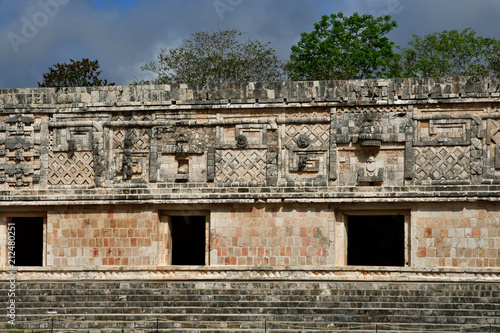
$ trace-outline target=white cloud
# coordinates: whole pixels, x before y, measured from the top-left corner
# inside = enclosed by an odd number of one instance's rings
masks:
[[[314,23],[320,20],[321,16],[343,11],[348,16],[354,12],[375,14],[389,12],[399,25],[389,36],[398,44],[405,46],[413,34],[424,34],[443,30],[473,28],[479,35],[500,38],[500,2],[496,0],[482,0],[481,5],[469,0],[289,0],[180,0],[142,0],[121,9],[115,5],[98,9],[89,1],[70,0],[30,0],[24,1],[0,0],[0,88],[23,87],[35,87],[49,67],[56,63],[69,61],[70,57],[75,59],[88,58],[99,60],[105,78],[118,84],[128,84],[135,79],[149,75],[140,71],[140,66],[155,59],[160,49],[174,47],[190,34],[199,31],[210,31],[227,28],[236,28],[246,33],[245,37],[271,43],[281,58],[287,58],[291,47],[300,37],[300,33],[312,31]],[[27,39],[23,34],[23,25],[27,25],[25,17],[34,25],[34,16],[37,20],[36,33],[29,34]],[[40,4],[57,1],[62,3],[54,15],[42,9]],[[25,38],[18,46],[17,54],[8,37],[10,32]],[[221,14],[216,5],[221,3],[228,5]],[[47,18],[45,23],[43,12]]]

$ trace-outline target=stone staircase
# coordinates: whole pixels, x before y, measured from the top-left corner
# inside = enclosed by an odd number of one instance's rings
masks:
[[[322,331],[391,332],[411,331],[500,332],[500,283],[361,282],[253,281],[105,281],[18,282],[16,286],[16,325],[12,327],[4,316],[0,323],[0,330],[14,329],[18,332],[155,332],[157,328],[161,332],[316,332]],[[0,307],[8,309],[8,283],[1,283]]]

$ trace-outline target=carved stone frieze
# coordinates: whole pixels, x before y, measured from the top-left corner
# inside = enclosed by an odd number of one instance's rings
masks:
[[[380,147],[382,140],[382,128],[379,122],[376,118],[376,115],[372,113],[365,113],[363,123],[362,121],[361,128],[359,134],[359,139],[361,146],[372,147]]]
[[[4,184],[7,188],[32,188],[35,184],[40,182],[40,171],[41,165],[40,158],[41,154],[40,135],[40,123],[37,123],[34,117],[18,114],[6,117],[5,121],[5,125],[0,127],[0,174],[0,184]]]
[[[292,125],[287,125],[285,129],[285,133],[284,142],[285,147],[292,148],[296,147],[301,148],[307,148],[324,149],[329,146],[329,141],[330,137],[328,124],[294,124]]]
[[[311,141],[308,135],[304,133],[301,133],[297,138],[297,146],[300,148],[306,148],[310,146]]]
[[[153,130],[153,134],[156,139],[160,140],[165,138],[165,135],[167,135],[175,132],[175,125],[171,124],[173,125],[160,126],[154,127]]]
[[[289,172],[294,173],[308,173],[312,176],[323,176],[326,171],[326,150],[317,150],[309,149],[305,150],[299,149],[291,149],[290,152],[289,168]]]
[[[425,147],[415,147],[415,157],[414,176],[416,180],[470,180],[471,174],[470,159],[471,161],[470,153],[471,149],[470,146],[439,146],[437,147],[431,146]]]
[[[200,168],[200,164],[206,157],[205,141],[207,141],[206,135],[203,130],[183,127],[170,126],[154,127],[157,134],[158,158],[156,162],[156,171],[160,173],[158,177],[159,181],[174,181],[178,182],[201,181],[202,177],[201,173],[203,173],[203,180],[206,181],[206,168]]]
[[[380,165],[383,165],[383,161],[379,161],[378,164],[374,155],[370,155],[365,163],[358,168],[358,174],[357,180],[359,185],[381,185],[384,180],[384,168]]]
[[[242,134],[241,134],[236,137],[236,144],[237,148],[241,148],[239,149],[246,148],[248,145],[248,141],[247,137]]]
[[[500,171],[500,119],[490,119],[488,124],[489,130],[488,136],[489,138],[489,150],[493,160],[493,170]]]
[[[49,171],[47,176],[49,185],[67,185],[78,186],[82,185],[86,186],[90,186],[94,184],[94,156],[92,152],[84,151],[77,151],[69,153],[65,152],[51,152],[49,154]]]
[[[85,151],[91,151],[93,142],[93,128],[89,126],[77,126],[73,127],[69,127],[57,128],[53,129],[54,134],[52,151],[56,152]]]
[[[256,150],[252,149],[242,150],[224,150],[217,150],[216,157],[216,181],[223,183],[229,182],[250,183],[265,183],[267,178],[266,171],[266,150]]]
[[[112,150],[110,156],[108,156],[108,167],[109,169],[108,178],[113,181],[118,182],[126,182],[130,181],[139,182],[145,182],[148,180],[150,157],[149,159],[151,144],[151,128],[145,127],[137,127],[128,126],[124,127],[112,127],[107,131],[112,134],[110,139]]]
[[[469,119],[433,119],[429,120],[419,121],[417,127],[417,139],[414,145],[469,145],[471,137],[471,125]]]
[[[265,91],[255,85],[248,91],[219,88],[218,92],[169,87],[141,89],[114,88],[107,90],[96,88],[56,91],[25,90],[0,92],[0,181],[0,189],[42,189],[48,186],[117,187],[133,187],[135,182],[155,189],[184,186],[169,184],[174,182],[209,183],[201,186],[213,187],[239,183],[291,186],[296,181],[306,185],[323,184],[331,188],[379,183],[383,186],[424,186],[430,184],[466,184],[475,185],[500,183],[500,111],[496,101],[500,88],[497,79],[446,78],[438,80],[395,80],[290,84],[266,86],[265,99],[255,97]],[[57,103],[63,99],[72,103]],[[177,92],[171,96],[169,89]]]

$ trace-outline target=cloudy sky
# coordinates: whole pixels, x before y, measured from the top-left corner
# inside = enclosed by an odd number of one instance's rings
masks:
[[[412,34],[422,35],[445,30],[472,28],[481,36],[500,39],[500,0],[0,0],[0,88],[35,87],[49,67],[60,62],[69,62],[70,58],[77,60],[87,58],[99,60],[103,72],[102,77],[119,85],[128,85],[135,79],[151,79],[151,74],[141,71],[140,66],[155,59],[160,49],[166,49],[178,46],[184,38],[195,32],[234,28],[244,32],[246,37],[270,43],[281,59],[288,59],[292,45],[297,43],[301,32],[312,32],[314,22],[319,21],[322,15],[340,12],[349,15],[355,12],[372,14],[377,16],[391,14],[399,26],[389,36],[397,45],[404,46],[412,39]]]

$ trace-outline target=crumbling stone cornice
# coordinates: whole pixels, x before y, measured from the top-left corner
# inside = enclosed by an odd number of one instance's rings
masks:
[[[43,88],[0,89],[0,111],[7,109],[58,107],[132,107],[175,106],[180,108],[195,105],[199,107],[241,104],[251,104],[261,108],[267,104],[328,103],[335,105],[379,105],[457,102],[496,102],[500,96],[500,77],[441,77],[432,78],[375,79],[369,80],[291,82],[234,84],[225,84],[206,86],[194,86],[183,84],[134,86]]]

